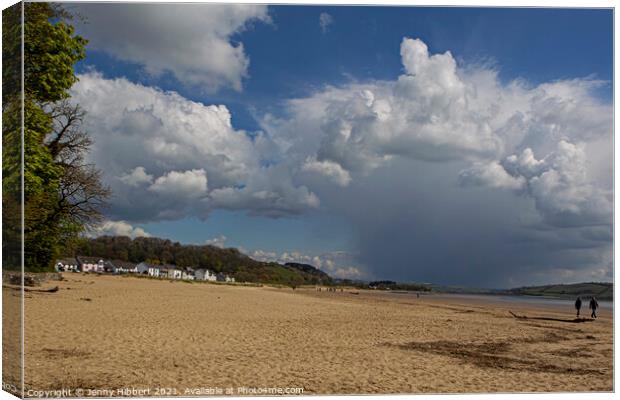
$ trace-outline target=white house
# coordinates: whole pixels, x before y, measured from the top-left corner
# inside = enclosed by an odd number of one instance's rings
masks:
[[[85,272],[104,272],[104,260],[93,257],[77,257],[78,265],[80,271]]]
[[[195,278],[196,280],[209,281],[216,281],[217,279],[216,274],[211,271],[207,269],[197,269],[195,272]]]
[[[146,263],[146,262],[142,262],[136,265],[136,272],[139,274],[149,274],[150,276],[149,269],[153,267],[153,266]]]
[[[194,271],[192,268],[186,268],[186,269],[182,271],[182,279],[185,280],[195,280],[195,276]]]
[[[160,267],[156,266],[149,266],[147,272],[149,276],[155,277],[159,277],[161,276],[161,272]]]
[[[74,259],[62,259],[57,261],[55,265],[55,270],[58,272],[77,272],[78,268],[78,264],[76,260]]]
[[[220,282],[235,282],[234,278],[227,275],[223,273],[218,273],[216,276],[216,280]]]
[[[130,262],[118,260],[116,260],[111,263],[115,266],[116,270],[116,273],[138,273],[138,269],[136,264]]]
[[[183,271],[174,267],[168,267],[167,270],[167,278],[172,279],[182,279],[183,273]]]
[[[114,273],[112,274],[120,273],[118,270],[117,266],[115,264],[108,260],[105,260],[104,263],[104,272],[109,273]]]

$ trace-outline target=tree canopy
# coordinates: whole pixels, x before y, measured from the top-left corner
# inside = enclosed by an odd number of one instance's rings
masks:
[[[83,160],[90,144],[87,134],[81,128],[83,114],[78,106],[69,102],[69,90],[77,80],[73,66],[85,56],[86,39],[76,34],[69,22],[72,16],[58,4],[24,2],[15,5],[3,11],[3,145],[3,250],[7,253],[3,261],[6,268],[18,268],[21,264],[21,256],[18,249],[21,239],[21,182],[23,177],[24,246],[24,265],[27,270],[43,270],[51,268],[54,260],[83,230],[101,218],[100,209],[110,192],[101,182],[99,172]],[[22,120],[23,118],[23,161],[21,156],[22,145]],[[24,50],[21,54],[22,27]],[[22,56],[24,84],[22,89]]]
[[[233,248],[221,248],[209,245],[185,245],[165,239],[146,237],[141,237],[133,239],[125,236],[104,236],[90,239],[86,238],[81,239],[78,244],[67,256],[91,256],[137,263],[144,261],[154,264],[174,264],[180,267],[204,268],[217,272],[221,272],[234,276],[237,281],[244,282],[251,282],[274,283],[292,286],[298,286],[302,284],[331,284],[332,280],[327,274],[309,265],[291,263],[283,265],[273,262],[262,262],[253,259]]]

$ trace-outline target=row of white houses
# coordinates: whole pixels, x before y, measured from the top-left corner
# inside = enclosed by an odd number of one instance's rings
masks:
[[[145,275],[158,278],[185,280],[192,280],[220,282],[235,282],[235,278],[222,273],[216,273],[207,269],[201,268],[183,268],[172,265],[155,265],[144,262],[138,264],[117,260],[107,260],[91,257],[83,257],[79,256],[74,259],[64,259],[58,260],[55,267],[57,272],[89,272],[100,273],[123,274],[127,273]]]

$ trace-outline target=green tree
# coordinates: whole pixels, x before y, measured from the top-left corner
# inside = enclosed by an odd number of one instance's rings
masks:
[[[2,78],[3,92],[2,98],[3,106],[3,121],[2,125],[3,137],[3,152],[2,156],[3,176],[2,184],[3,222],[3,268],[18,269],[21,264],[21,151],[21,123],[22,119],[21,104],[21,66],[22,62],[21,45],[21,4],[17,4],[3,10],[3,74]]]
[[[68,101],[70,88],[77,80],[73,69],[76,62],[84,58],[86,40],[75,33],[74,28],[68,23],[72,16],[59,5],[47,3],[23,3],[24,21],[20,20],[22,3],[3,11],[3,100],[3,119],[8,122],[3,127],[3,206],[10,210],[18,209],[21,201],[21,122],[23,117],[24,264],[27,270],[43,270],[51,267],[55,257],[85,229],[101,219],[100,209],[110,192],[101,183],[99,173],[93,166],[84,163],[84,155],[91,142],[81,128],[83,114],[78,106],[72,106]],[[20,239],[19,223],[3,212],[5,220],[3,232],[10,237],[8,246],[12,248]],[[21,87],[21,57],[21,35],[23,27],[23,58],[24,88]],[[20,261],[13,256],[9,264],[14,267]],[[23,95],[23,116],[20,110]]]

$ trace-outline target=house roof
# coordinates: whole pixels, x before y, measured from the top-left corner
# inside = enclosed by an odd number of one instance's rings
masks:
[[[62,258],[64,259],[60,259],[56,260],[56,263],[61,263],[64,265],[73,265],[77,264],[77,260],[74,258]]]
[[[135,268],[136,266],[136,264],[131,262],[120,260],[115,260],[111,261],[111,263],[118,268],[131,269]]]
[[[147,267],[148,268],[156,268],[161,270],[166,268],[162,265],[158,265],[145,262],[140,262],[142,263],[137,264],[138,266],[142,265]]]
[[[181,268],[177,267],[178,266],[168,264],[164,265],[154,265],[146,264],[150,267],[148,268],[156,268],[160,270],[160,271],[177,270],[181,270]]]
[[[93,257],[81,256],[77,256],[77,261],[80,263],[98,263],[99,261],[104,259],[101,257]]]

